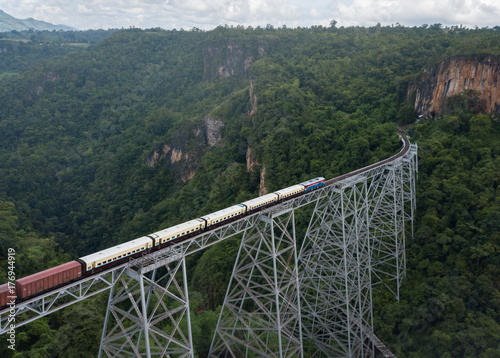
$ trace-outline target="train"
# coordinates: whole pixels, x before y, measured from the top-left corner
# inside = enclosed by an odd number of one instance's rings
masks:
[[[19,303],[99,272],[120,264],[127,261],[173,245],[247,215],[249,215],[282,201],[287,200],[325,186],[325,178],[319,177],[282,189],[209,214],[118,245],[100,251],[80,258],[76,260],[34,274],[17,280],[13,282],[0,285],[0,311],[12,303]]]

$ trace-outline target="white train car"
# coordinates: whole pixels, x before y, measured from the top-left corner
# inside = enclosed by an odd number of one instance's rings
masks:
[[[246,205],[247,211],[250,211],[269,204],[277,201],[278,200],[278,196],[275,192],[270,194],[264,195],[247,201],[242,203],[242,205]]]
[[[80,258],[80,260],[86,264],[86,271],[90,271],[101,267],[112,262],[117,261],[153,247],[153,240],[148,237],[142,237],[107,249]]]
[[[160,231],[153,234],[147,235],[155,240],[155,246],[165,243],[172,240],[176,239],[205,228],[205,221],[201,219],[195,219],[165,229]]]
[[[232,206],[218,211],[199,218],[206,221],[206,227],[208,227],[226,220],[242,214],[246,213],[246,207],[240,204],[238,205]]]
[[[273,193],[279,195],[279,200],[285,199],[286,198],[303,192],[304,190],[304,186],[299,184],[300,185],[295,185],[287,188],[281,189]]]

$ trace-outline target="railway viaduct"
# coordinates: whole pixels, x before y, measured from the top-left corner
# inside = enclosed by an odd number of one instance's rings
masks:
[[[324,187],[270,207],[164,249],[120,265],[16,305],[13,311],[6,309],[0,312],[0,334],[8,332],[12,321],[18,327],[104,291],[110,292],[98,357],[194,357],[187,283],[186,257],[226,239],[235,238],[241,241],[210,351],[210,357],[373,357],[377,353],[387,357],[392,356],[373,333],[372,287],[379,285],[390,291],[399,300],[401,284],[406,272],[405,241],[413,235],[413,220],[416,207],[415,186],[418,164],[416,145],[401,137],[403,148],[393,157],[327,181]],[[306,233],[300,237],[296,234],[296,212],[310,217]]]

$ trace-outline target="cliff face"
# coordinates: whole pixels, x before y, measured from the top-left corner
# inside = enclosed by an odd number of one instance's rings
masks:
[[[259,45],[244,43],[227,43],[225,44],[214,44],[206,46],[203,50],[204,66],[204,78],[207,80],[211,80],[221,78],[227,78],[231,76],[238,75],[246,76],[248,69],[253,62],[263,56],[265,52],[265,49],[263,45]]]
[[[465,90],[471,89],[481,93],[480,99],[486,104],[486,112],[491,112],[500,113],[500,58],[491,56],[486,56],[480,59],[474,59],[458,56],[444,60],[433,66],[426,68],[421,79],[411,86],[408,91],[408,98],[412,97],[413,92],[415,95],[415,109],[418,113],[428,117],[434,117],[442,112],[446,99],[451,96],[459,94]]]
[[[209,116],[193,124],[187,125],[180,130],[176,132],[165,142],[155,147],[150,153],[145,161],[146,165],[152,167],[160,164],[167,165],[173,168],[179,181],[185,182],[193,178],[196,172],[197,167],[202,157],[212,147],[218,145],[221,140],[221,133],[224,123]]]

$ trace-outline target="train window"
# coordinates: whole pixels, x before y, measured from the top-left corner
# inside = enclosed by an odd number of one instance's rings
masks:
[[[114,257],[113,260],[116,260],[116,257]]]
[[[121,256],[121,255],[117,257],[119,258],[123,257]]]
[[[87,270],[91,270],[92,267],[90,266],[88,266]]]
[[[111,259],[109,259],[108,262],[111,262]]]

